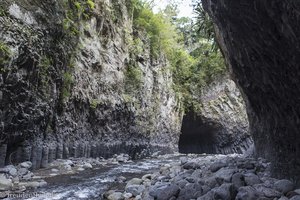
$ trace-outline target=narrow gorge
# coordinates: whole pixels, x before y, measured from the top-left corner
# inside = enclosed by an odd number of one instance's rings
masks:
[[[1,0],[0,8],[0,199],[75,199],[144,200],[194,199],[205,200],[300,199],[299,180],[299,137],[298,75],[299,31],[297,27],[300,4],[286,0],[259,1],[233,0],[205,0],[193,2],[194,10],[193,16],[180,17],[180,7],[184,2],[166,1],[164,8],[157,8],[159,1],[135,0]]]

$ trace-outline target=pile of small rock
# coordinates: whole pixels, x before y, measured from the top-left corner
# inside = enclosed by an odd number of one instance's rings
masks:
[[[49,174],[49,176],[54,176],[64,174],[70,174],[86,170],[87,169],[92,169],[96,167],[102,166],[113,165],[118,165],[122,163],[129,163],[133,161],[131,159],[130,161],[130,156],[126,154],[122,154],[118,155],[117,154],[112,157],[114,158],[107,159],[101,158],[103,157],[97,158],[71,158],[67,160],[63,159],[58,159],[53,162],[49,165],[49,170],[50,168],[52,173]]]
[[[244,157],[240,155],[215,155],[211,156],[189,155],[181,158],[178,162],[161,166],[160,171],[152,174],[145,175],[141,178],[135,178],[127,182],[124,191],[108,191],[103,196],[104,199],[115,200],[183,200],[191,199],[204,200],[229,200],[233,199],[238,200],[300,200],[300,189],[296,189],[294,183],[288,180],[280,180],[270,177],[269,163],[265,160],[261,158],[257,159]]]
[[[12,165],[8,165],[3,168],[0,168],[0,192],[5,191],[12,191],[16,193],[25,191],[28,188],[36,188],[44,186],[47,184],[41,177],[37,176],[34,175],[30,170],[32,166],[31,162],[27,161],[19,164],[16,166]]]

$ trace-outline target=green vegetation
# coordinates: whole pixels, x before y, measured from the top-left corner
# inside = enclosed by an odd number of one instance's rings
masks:
[[[8,46],[4,43],[0,41],[0,73],[5,72],[5,69],[9,63],[11,55],[11,52]]]
[[[71,72],[65,72],[63,75],[63,80],[62,95],[62,100],[64,100],[70,96],[71,94],[71,87],[73,83],[73,76],[69,73]]]
[[[53,64],[52,58],[51,57],[47,55],[43,55],[42,57],[41,55],[38,66],[39,73],[40,87],[41,87],[43,92],[44,92],[44,96],[47,98],[49,94],[49,82],[51,78],[49,74],[49,70]]]
[[[7,15],[7,11],[1,6],[0,7],[0,16],[6,16]]]
[[[90,103],[90,106],[94,111],[100,103],[99,100],[95,99],[92,99]]]
[[[140,68],[134,64],[132,63],[130,63],[127,67],[125,73],[125,89],[127,94],[135,94],[140,89],[142,82],[142,72]]]
[[[65,6],[66,10],[65,13],[65,18],[63,22],[63,28],[67,34],[69,34],[72,36],[77,36],[79,33],[79,24],[81,20],[85,20],[90,19],[93,9],[95,9],[95,5],[94,1],[90,0],[66,0],[65,2]]]
[[[183,101],[185,110],[190,109],[196,109],[200,106],[198,98],[203,87],[225,73],[225,66],[224,61],[219,49],[215,46],[212,24],[206,13],[202,12],[201,4],[197,4],[196,8],[196,12],[199,16],[196,25],[190,18],[176,18],[177,9],[176,4],[170,4],[164,11],[154,14],[152,10],[151,3],[141,0],[132,0],[128,10],[132,13],[134,26],[133,28],[139,32],[144,33],[149,40],[151,57],[152,60],[160,59],[165,55],[169,63],[173,74],[174,90]],[[135,83],[139,73],[131,71],[138,68],[131,68],[128,73],[128,82]],[[134,54],[140,53],[140,43],[139,38],[133,40],[133,50]]]

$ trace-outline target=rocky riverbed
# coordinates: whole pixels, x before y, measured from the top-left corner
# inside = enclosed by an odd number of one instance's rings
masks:
[[[185,200],[189,199],[206,200],[229,200],[233,199],[238,200],[284,200],[289,199],[296,200],[300,200],[300,189],[296,189],[295,185],[290,180],[279,180],[271,177],[269,168],[270,164],[265,160],[261,158],[256,159],[235,154],[230,155],[212,155],[208,156],[198,155],[193,155],[183,156],[175,162],[166,164],[161,166],[159,171],[129,180],[123,190],[116,191],[110,190],[103,195],[104,199],[115,200],[129,200],[133,199],[138,200]]]
[[[69,183],[73,182],[69,177],[80,174],[84,176],[87,172],[91,173],[100,170],[104,171],[114,166],[118,166],[122,164],[127,164],[133,162],[127,154],[121,154],[119,155],[114,155],[114,157],[109,159],[99,158],[81,158],[59,159],[51,163],[45,168],[34,171],[35,172],[30,171],[32,168],[32,163],[29,161],[21,163],[17,165],[8,165],[3,168],[0,168],[0,198],[4,198],[12,196],[17,196],[24,200],[23,196],[32,196],[33,192],[37,197],[39,191],[44,189],[48,184],[52,186],[55,185],[59,185],[63,183],[62,179],[66,179]]]
[[[177,199],[184,200],[188,199],[207,200],[221,199],[226,200],[234,199],[239,200],[273,200],[300,199],[300,191],[290,180],[278,180],[270,176],[269,162],[261,158],[256,159],[238,154],[225,155],[185,154],[154,155],[146,159],[133,161],[125,154],[121,154],[109,159],[72,158],[67,160],[57,160],[53,162],[46,168],[31,172],[31,162],[25,162],[15,166],[10,165],[0,169],[0,184],[1,198],[12,199],[28,199],[32,200],[53,199],[66,199],[70,200],[85,199],[136,200],[173,200]]]

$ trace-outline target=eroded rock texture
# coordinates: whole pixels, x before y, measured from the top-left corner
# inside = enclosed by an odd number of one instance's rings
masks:
[[[221,154],[242,153],[249,149],[253,143],[252,138],[249,132],[249,125],[244,102],[240,92],[233,81],[225,77],[215,81],[205,88],[199,98],[199,102],[201,102],[201,107],[196,112],[187,112],[183,118],[182,129],[182,134],[180,135],[179,146],[180,153],[217,153]]]
[[[300,125],[300,78],[300,70],[299,66],[300,60],[300,29],[299,25],[300,19],[300,2],[287,0],[254,0],[250,1],[246,0],[204,0],[203,5],[212,17],[217,29],[219,42],[232,72],[234,79],[241,88],[247,102],[247,106],[251,129],[254,139],[257,153],[268,158],[272,161],[273,171],[276,175],[281,176],[289,177],[299,182],[300,178],[300,139],[299,135]]]
[[[116,153],[127,153],[134,157],[141,153],[145,155],[155,151],[171,151],[176,150],[179,137],[181,119],[180,106],[172,89],[172,77],[166,66],[166,60],[162,58],[150,59],[150,52],[147,39],[132,29],[131,10],[127,1],[110,1],[96,0],[94,4],[89,1],[56,1],[49,0],[45,1],[23,0],[14,2],[3,0],[0,5],[0,64],[1,68],[0,75],[0,165],[31,160],[34,168],[44,167],[55,159],[71,157],[109,157]],[[140,46],[133,46],[134,38],[141,42]]]

